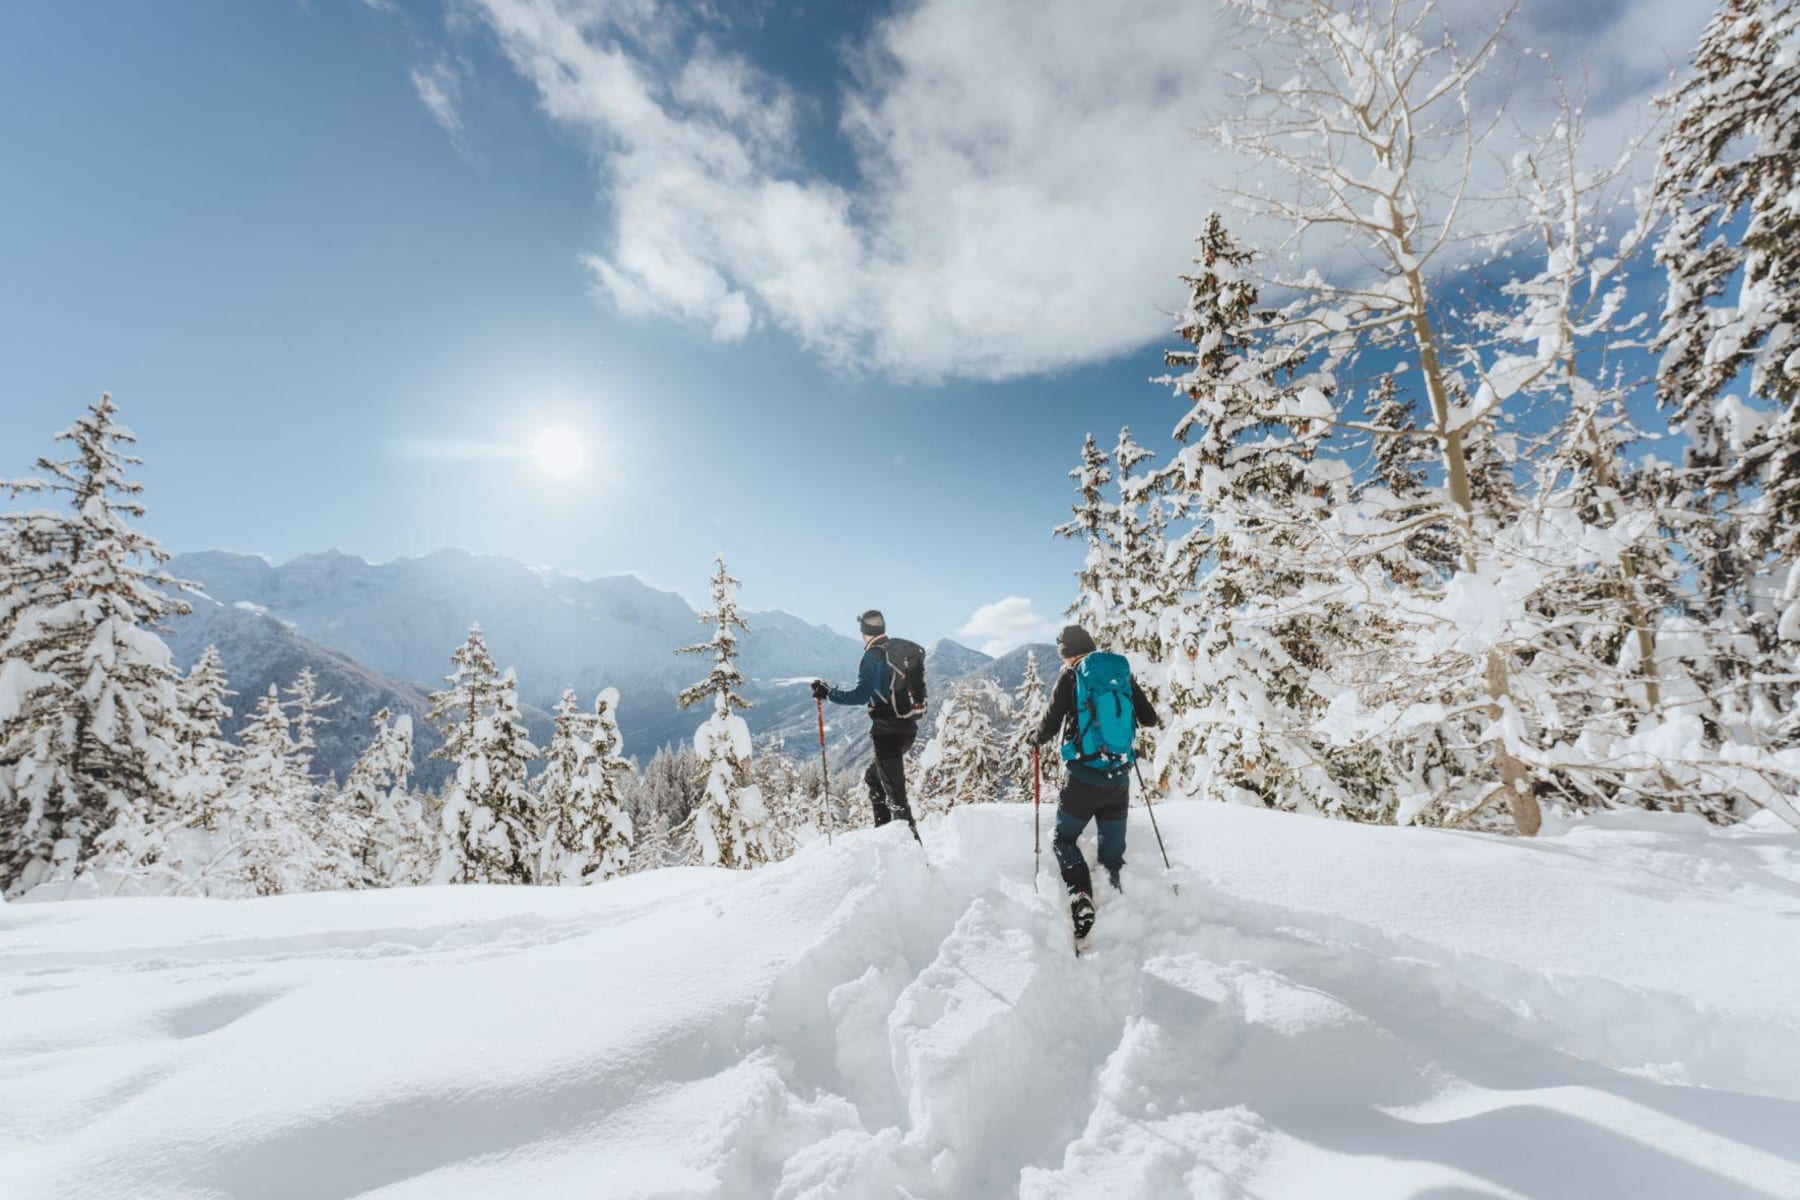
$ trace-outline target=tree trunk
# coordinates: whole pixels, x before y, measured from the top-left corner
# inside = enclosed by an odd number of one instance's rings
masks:
[[[1410,315],[1436,431],[1443,453],[1450,497],[1458,512],[1465,570],[1475,571],[1474,507],[1463,445],[1463,430],[1452,426],[1449,389],[1443,377],[1435,330],[1430,317],[1425,281],[1419,269],[1404,271],[1411,305]],[[1529,787],[1529,769],[1512,754],[1497,729],[1508,693],[1507,667],[1499,650],[1489,650],[1484,674],[1490,718],[1496,729],[1490,747],[1517,831],[1524,836],[1535,836],[1541,826],[1541,810]],[[1403,255],[1410,256],[1410,249],[1403,233],[1395,229]]]

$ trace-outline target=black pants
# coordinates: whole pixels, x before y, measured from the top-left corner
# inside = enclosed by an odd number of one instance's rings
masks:
[[[874,824],[879,827],[898,817],[917,829],[908,803],[904,770],[904,755],[914,746],[917,727],[900,732],[873,734],[874,759],[864,775],[873,811]]]
[[[1091,895],[1093,890],[1090,869],[1076,842],[1090,820],[1096,821],[1098,832],[1098,857],[1111,878],[1116,881],[1123,866],[1129,801],[1129,780],[1113,785],[1070,780],[1060,793],[1053,847],[1065,884],[1070,891]]]

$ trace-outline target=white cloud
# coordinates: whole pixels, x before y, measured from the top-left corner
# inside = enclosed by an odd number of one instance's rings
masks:
[[[443,127],[459,150],[463,149],[463,126],[459,110],[460,94],[460,80],[454,68],[446,60],[440,59],[427,66],[414,68],[411,72],[411,80],[418,96],[437,122]]]
[[[998,656],[1028,642],[1046,641],[1052,639],[1058,628],[1055,623],[1037,612],[1031,600],[1023,597],[1012,596],[981,606],[957,632],[958,637],[978,642],[975,648],[988,655]]]
[[[584,256],[600,299],[623,314],[686,320],[730,342],[769,322],[836,364],[911,379],[1018,377],[1109,357],[1162,337],[1180,297],[1177,277],[1207,209],[1221,203],[1217,187],[1238,182],[1244,166],[1193,133],[1225,104],[1234,60],[1218,4],[1176,0],[1098,6],[1089,0],[922,0],[875,24],[858,50],[854,83],[834,99],[858,166],[854,188],[821,177],[800,160],[792,89],[701,35],[684,57],[675,51],[692,8],[646,0],[471,0],[553,121],[587,136],[610,216],[609,244]],[[1562,0],[1528,0],[1513,29],[1521,45],[1553,49],[1572,78],[1587,70],[1592,132],[1614,148],[1667,66],[1684,58],[1713,0],[1597,0],[1574,14]],[[1513,103],[1529,120],[1541,115],[1547,79],[1518,77]],[[1457,25],[1477,31],[1493,19],[1487,0],[1445,0]]]

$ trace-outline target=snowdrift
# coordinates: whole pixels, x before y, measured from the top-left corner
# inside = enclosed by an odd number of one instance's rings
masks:
[[[586,889],[436,888],[236,901],[124,900],[13,904],[0,909],[0,1194],[14,1200],[59,1197],[1262,1197],[1792,1197],[1800,1194],[1800,835],[1760,823],[1721,832],[1679,817],[1622,816],[1535,841],[1342,824],[1192,802],[1158,809],[1177,871],[1165,879],[1141,811],[1134,812],[1126,896],[1103,896],[1091,955],[1075,958],[1050,862],[1034,887],[1029,808],[963,809],[924,828],[929,867],[903,827],[853,834],[753,874],[669,869]]]

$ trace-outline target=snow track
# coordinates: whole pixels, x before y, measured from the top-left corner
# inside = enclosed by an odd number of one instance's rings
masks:
[[[1800,1187],[1800,837],[1763,827],[1717,832],[1676,818],[1626,821],[1529,843],[1468,835],[1360,828],[1205,804],[1162,809],[1182,894],[1151,869],[1148,830],[1134,828],[1126,897],[1103,894],[1091,955],[1075,959],[1055,878],[1031,876],[1029,809],[965,809],[925,829],[930,869],[904,829],[857,833],[750,876],[669,870],[588,889],[447,888],[227,902],[122,899],[0,908],[0,1196],[353,1197],[357,1196],[880,1197],[1789,1197]]]

